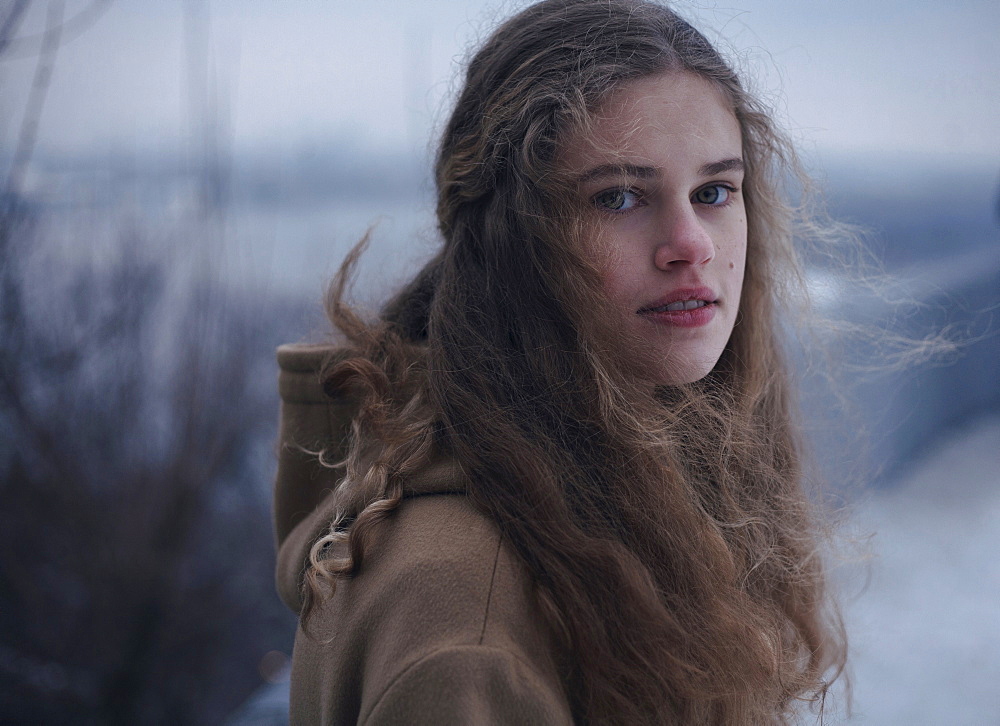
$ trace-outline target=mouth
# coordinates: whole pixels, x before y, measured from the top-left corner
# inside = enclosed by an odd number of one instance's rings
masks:
[[[708,324],[715,318],[720,302],[714,291],[706,287],[691,287],[693,288],[677,289],[652,302],[635,312],[651,323],[670,328],[699,328]]]
[[[678,288],[649,303],[635,312],[639,314],[658,313],[680,313],[692,311],[711,306],[718,306],[719,300],[713,289],[703,286],[686,288]]]
[[[700,299],[691,299],[687,300],[676,301],[668,304],[640,309],[638,313],[676,312],[680,312],[693,310],[715,304],[716,301],[711,301]]]

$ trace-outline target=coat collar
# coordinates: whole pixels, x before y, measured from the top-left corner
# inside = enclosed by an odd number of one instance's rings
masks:
[[[322,371],[347,354],[344,350],[328,345],[295,345],[280,346],[277,352],[281,406],[277,472],[274,491],[274,523],[278,552],[277,582],[279,593],[287,605],[297,612],[301,607],[301,577],[307,565],[310,548],[328,529],[334,518],[341,512],[352,518],[362,506],[351,483],[344,480],[343,468],[326,465],[344,460],[348,452],[350,431],[358,409],[357,402],[347,397],[328,395],[322,384]],[[421,468],[407,474],[403,482],[404,498],[431,495],[465,495],[467,479],[457,461],[436,451]]]

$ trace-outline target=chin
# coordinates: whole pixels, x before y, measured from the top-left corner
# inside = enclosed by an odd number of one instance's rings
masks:
[[[659,385],[670,386],[677,386],[694,383],[704,378],[710,371],[681,375],[676,373],[662,377],[658,382]]]
[[[721,350],[720,353],[707,359],[679,362],[668,361],[658,377],[658,385],[677,386],[696,382],[706,377],[715,367],[721,355]]]

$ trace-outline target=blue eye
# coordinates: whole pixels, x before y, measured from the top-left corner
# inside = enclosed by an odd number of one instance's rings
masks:
[[[720,206],[726,204],[729,200],[731,195],[734,190],[724,185],[718,184],[714,184],[698,190],[693,196],[693,200],[698,203],[713,206]]]
[[[595,195],[592,200],[595,206],[600,210],[618,213],[628,211],[638,206],[641,198],[639,194],[628,189],[620,188],[615,188],[602,191]]]

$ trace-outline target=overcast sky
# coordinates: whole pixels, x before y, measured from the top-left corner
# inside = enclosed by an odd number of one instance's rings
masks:
[[[455,83],[457,63],[494,23],[525,3],[493,0],[255,0],[117,0],[100,19],[61,48],[39,136],[43,150],[96,151],[112,147],[170,149],[188,137],[194,110],[191,76],[215,78],[217,112],[238,150],[282,149],[326,143],[405,151],[425,150]],[[812,4],[798,0],[734,0],[724,3],[680,2],[678,8],[724,45],[776,105],[807,151],[865,154],[875,151],[1000,163],[1000,53],[996,52],[1000,7],[996,0],[842,0]],[[32,43],[16,45],[14,57],[0,62],[0,133],[8,148],[33,70]],[[37,34],[44,26],[46,2],[36,0],[20,34]],[[88,7],[86,0],[66,0],[69,17]],[[195,59],[208,57],[210,70],[202,73]]]

